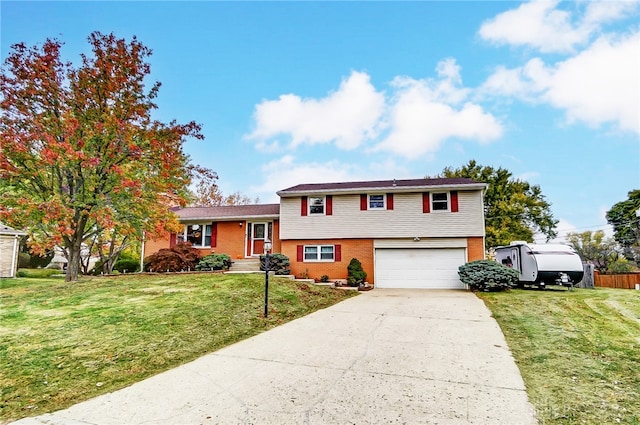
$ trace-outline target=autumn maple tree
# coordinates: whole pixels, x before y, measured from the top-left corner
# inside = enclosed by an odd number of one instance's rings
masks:
[[[143,233],[159,235],[176,228],[177,222],[169,207],[186,204],[190,174],[189,159],[182,150],[187,137],[202,138],[198,123],[165,123],[152,119],[151,114],[157,107],[154,101],[160,85],[157,81],[147,87],[146,78],[150,73],[149,58],[152,52],[135,38],[129,41],[96,32],[87,37],[93,53],[81,56],[80,64],[75,67],[61,58],[62,42],[49,38],[41,45],[29,47],[23,44],[13,45],[0,74],[0,199],[0,220],[29,232],[32,252],[44,252],[57,244],[68,259],[67,281],[77,280],[81,262],[82,245],[97,241],[103,244],[121,242],[126,238],[141,238]]]

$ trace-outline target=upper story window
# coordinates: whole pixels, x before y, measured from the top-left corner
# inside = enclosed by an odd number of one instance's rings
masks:
[[[368,195],[368,208],[369,210],[380,209],[385,209],[385,195],[381,194],[371,194],[373,195]]]
[[[328,195],[324,196],[301,196],[301,216],[314,215],[323,215],[330,216],[333,214],[333,210],[332,195]]]
[[[212,224],[193,224],[191,225],[186,225],[185,228],[182,239],[184,241],[191,242],[193,247],[211,247]]]
[[[323,215],[325,214],[325,198],[323,197],[309,197],[309,214],[312,215],[312,214]]]
[[[431,195],[432,211],[449,211],[449,192],[442,192],[440,193],[432,193]]]
[[[438,212],[448,212],[457,213],[459,210],[458,191],[451,191],[449,192],[437,192],[433,193],[427,192],[423,192],[422,197],[422,201],[423,213]]]
[[[393,193],[388,193],[384,194],[360,194],[360,211],[373,210],[393,210],[393,204],[394,206],[393,197]]]

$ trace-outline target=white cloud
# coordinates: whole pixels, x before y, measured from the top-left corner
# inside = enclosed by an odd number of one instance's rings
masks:
[[[602,37],[586,50],[574,57],[558,64],[552,72],[552,77],[544,97],[552,106],[567,110],[567,116],[570,121],[582,121],[590,125],[597,126],[606,122],[616,122],[621,129],[640,133],[640,53],[640,32],[617,42]]]
[[[365,141],[375,137],[378,133],[380,120],[384,107],[384,95],[376,91],[370,81],[369,75],[361,72],[352,72],[348,78],[342,81],[338,90],[321,99],[303,99],[293,94],[282,95],[276,100],[266,100],[256,106],[254,116],[257,128],[246,138],[262,141],[280,135],[289,135],[293,147],[303,144],[312,144],[333,142],[341,149],[355,149]]]
[[[479,33],[482,38],[501,44],[532,46],[544,52],[570,51],[577,44],[583,42],[588,34],[581,30],[573,27],[570,13],[556,9],[559,0],[549,1],[542,0],[522,4],[517,8],[500,14],[482,24]]]
[[[512,96],[529,101],[547,103],[556,108],[565,110],[568,122],[581,121],[594,128],[605,123],[613,123],[623,130],[640,133],[640,53],[640,32],[622,38],[602,37],[577,55],[553,65],[547,65],[539,58],[532,59],[522,67],[511,69],[499,66],[478,91],[493,96]]]
[[[499,65],[478,90],[478,93],[487,96],[495,97],[500,96],[511,96],[532,102],[537,102],[541,91],[548,87],[551,78],[550,73],[543,61],[539,58],[535,58],[528,61],[524,66],[511,69]]]
[[[531,47],[545,53],[554,52],[572,52],[576,48],[589,42],[590,38],[601,30],[603,25],[614,21],[631,16],[638,6],[638,1],[597,1],[571,4],[573,7],[572,11],[560,10],[558,7],[560,0],[535,0],[530,2],[521,4],[518,8],[507,11],[498,15],[482,24],[479,33],[482,38],[500,44]]]
[[[591,26],[598,28],[600,25],[633,15],[638,6],[638,0],[618,0],[614,1],[588,1],[582,23],[586,26]]]
[[[469,102],[464,102],[470,92],[469,89],[459,87],[461,80],[458,67],[453,60],[448,59],[439,63],[437,70],[442,79],[438,80],[417,80],[407,77],[397,77],[391,84],[397,91],[390,107],[389,125],[390,131],[386,138],[375,147],[375,151],[389,151],[410,158],[436,151],[447,138],[467,139],[486,142],[499,138],[503,131],[502,124],[492,115],[484,111],[480,105]],[[457,105],[463,102],[462,107]]]
[[[499,121],[479,105],[468,101],[472,90],[463,86],[459,66],[452,57],[439,62],[436,68],[438,78],[418,80],[404,76],[395,78],[391,83],[392,95],[387,97],[373,87],[367,74],[355,72],[340,85],[339,89],[323,99],[302,99],[294,94],[283,95],[274,101],[264,101],[255,107],[256,130],[246,138],[255,140],[257,149],[262,150],[279,145],[270,140],[277,136],[288,135],[291,139],[290,148],[303,144],[313,144],[334,142],[337,147],[344,150],[354,149],[366,142],[375,142],[380,136],[385,138],[371,150],[390,152],[414,159],[418,156],[436,151],[444,140],[454,137],[487,142],[500,137],[503,131]]]

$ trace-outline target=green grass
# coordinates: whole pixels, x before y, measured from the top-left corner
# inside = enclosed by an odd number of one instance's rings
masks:
[[[516,290],[500,293],[478,293],[501,326],[523,376],[530,400],[536,408],[540,424],[640,424],[640,291],[601,288],[596,290],[578,289],[570,292],[565,290]]]
[[[27,278],[46,278],[51,277],[55,275],[60,278],[64,279],[64,276],[60,270],[50,269],[42,269],[44,268],[36,269],[28,269],[22,268],[18,270],[17,275],[18,277]]]
[[[144,275],[85,278],[75,284],[56,278],[29,279],[21,278],[0,280],[0,423],[57,410],[103,393],[110,392],[286,322],[353,296],[354,292],[298,283],[280,278],[270,278],[269,319],[263,319],[264,293],[264,275],[229,275],[209,274]]]

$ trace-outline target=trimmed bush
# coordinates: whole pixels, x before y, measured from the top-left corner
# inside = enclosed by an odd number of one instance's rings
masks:
[[[20,269],[17,273],[17,277],[28,278],[39,278],[37,279],[47,278],[60,273],[59,270],[51,269]]]
[[[232,263],[229,255],[225,254],[211,254],[202,258],[196,266],[196,270],[203,271],[226,270],[230,268]]]
[[[283,254],[279,253],[274,253],[269,256],[269,271],[273,271],[277,275],[290,275],[290,261],[289,257]],[[265,271],[265,256],[260,254],[260,270]]]
[[[151,255],[145,259],[145,271],[156,272],[173,272],[194,270],[201,258],[197,249],[192,248],[190,241],[185,243],[180,243],[171,248],[160,249],[159,251]]]
[[[128,257],[122,258],[121,256],[116,262],[113,267],[113,271],[117,271],[121,273],[131,273],[138,272],[140,268],[140,260]]]
[[[348,275],[347,282],[348,286],[355,287],[359,286],[365,282],[367,274],[362,268],[361,262],[355,258],[352,258],[347,268]]]
[[[490,291],[500,291],[509,289],[517,285],[519,278],[519,273],[515,270],[490,260],[480,260],[465,264],[459,267],[458,273],[462,282],[468,285],[472,290],[489,292]]]

